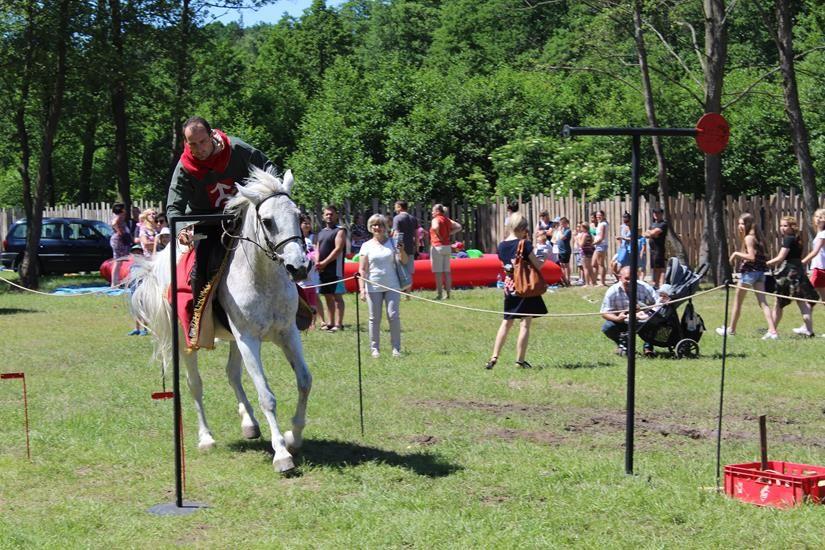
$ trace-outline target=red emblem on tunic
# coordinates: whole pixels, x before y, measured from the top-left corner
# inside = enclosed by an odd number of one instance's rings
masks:
[[[210,198],[210,201],[215,208],[223,208],[228,201],[235,195],[237,191],[232,178],[226,178],[206,187]]]

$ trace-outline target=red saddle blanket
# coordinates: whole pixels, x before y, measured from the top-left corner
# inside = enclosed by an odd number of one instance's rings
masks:
[[[194,267],[195,257],[194,250],[190,249],[183,253],[178,262],[176,271],[177,279],[177,308],[178,318],[184,331],[187,350],[191,352],[201,348],[214,349],[215,320],[213,313],[213,300],[218,283],[223,272],[224,264],[204,288],[197,301],[193,295],[190,280],[190,275]],[[299,295],[299,301],[296,316],[296,324],[299,330],[306,330],[310,326],[314,312],[305,299],[305,290],[296,284]],[[167,302],[171,303],[172,294],[170,285],[166,295]]]
[[[217,281],[222,270],[204,287],[197,305],[194,297],[190,281],[190,276],[195,263],[195,254],[192,248],[183,253],[178,261],[176,270],[177,282],[177,308],[178,318],[185,335],[187,349],[191,351],[196,350],[202,347],[209,349],[214,348],[214,326],[211,311],[211,302],[215,287],[213,283]],[[167,301],[171,304],[172,296],[171,284],[167,292]],[[204,324],[208,324],[207,331],[202,330]],[[208,315],[203,314],[208,309]]]

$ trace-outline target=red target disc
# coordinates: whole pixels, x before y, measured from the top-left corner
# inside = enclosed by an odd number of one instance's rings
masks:
[[[729,125],[723,116],[717,113],[707,113],[698,120],[696,127],[697,132],[695,138],[698,148],[707,154],[718,154],[722,152],[728,144],[730,136],[730,129]]]

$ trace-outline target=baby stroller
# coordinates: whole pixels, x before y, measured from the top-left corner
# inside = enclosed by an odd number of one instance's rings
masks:
[[[702,318],[694,309],[691,299],[673,304],[667,303],[656,309],[647,310],[651,316],[639,325],[638,333],[642,340],[654,346],[665,347],[678,358],[696,358],[699,354],[699,341],[705,328]],[[675,257],[670,259],[666,272],[665,283],[671,286],[670,300],[682,299],[693,295],[698,287],[699,283],[707,271],[707,265],[702,265],[695,271],[682,264]],[[680,321],[678,314],[678,309],[682,304],[686,304]]]

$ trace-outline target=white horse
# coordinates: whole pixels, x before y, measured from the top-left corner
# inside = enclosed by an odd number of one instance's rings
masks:
[[[303,356],[302,344],[296,322],[298,294],[293,281],[305,278],[310,266],[299,224],[299,211],[289,195],[294,182],[291,172],[287,171],[282,180],[253,166],[245,186],[237,186],[238,194],[227,204],[226,211],[238,215],[239,238],[234,241],[215,297],[228,315],[229,332],[216,322],[216,336],[231,341],[226,373],[237,398],[243,436],[250,439],[260,437],[260,429],[241,383],[241,364],[245,365],[258,393],[259,402],[270,428],[274,454],[273,465],[280,473],[294,469],[292,454],[300,448],[312,378]],[[171,307],[165,297],[170,281],[170,247],[166,247],[154,260],[144,263],[135,276],[138,285],[132,300],[135,313],[145,321],[154,336],[155,358],[161,360],[165,369],[172,361],[172,342]],[[266,381],[261,358],[261,343],[269,340],[280,346],[296,377],[298,392],[298,400],[291,431],[281,434],[276,418],[276,400]],[[188,385],[195,402],[199,425],[199,450],[214,448],[215,441],[207,423],[202,400],[202,384],[197,365],[197,353],[182,351],[180,356],[186,367]],[[180,349],[186,348],[183,332],[179,329]]]

